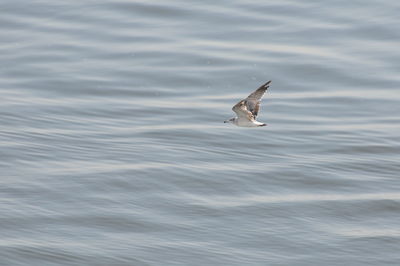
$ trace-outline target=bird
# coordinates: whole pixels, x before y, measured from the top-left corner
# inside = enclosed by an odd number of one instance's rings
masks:
[[[224,121],[224,123],[231,123],[237,126],[242,127],[259,127],[266,126],[267,124],[256,121],[256,118],[260,109],[260,105],[261,99],[269,87],[271,80],[261,86],[246,98],[240,101],[235,105],[234,105],[232,109],[236,114],[238,116]]]

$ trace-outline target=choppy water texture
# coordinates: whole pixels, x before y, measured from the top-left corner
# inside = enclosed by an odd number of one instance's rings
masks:
[[[95,1],[5,0],[0,5],[0,93],[1,97],[0,114],[0,265],[358,265],[399,265],[400,257],[400,58],[400,1],[294,1],[143,1]],[[234,115],[230,107],[270,78],[272,85],[262,104],[259,121],[267,123],[268,127],[247,129],[221,123]]]

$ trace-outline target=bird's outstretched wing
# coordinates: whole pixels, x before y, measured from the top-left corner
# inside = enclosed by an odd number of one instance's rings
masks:
[[[239,102],[234,106],[233,106],[232,110],[236,113],[238,117],[242,117],[248,119],[249,121],[253,121],[255,119],[252,113],[252,112],[249,111],[246,106],[245,100],[242,100]]]
[[[253,114],[254,120],[257,116],[260,108],[261,97],[262,98],[266,91],[269,87],[269,85],[271,82],[271,80],[261,86],[247,97],[244,101],[245,101],[246,109],[251,112],[252,116]]]

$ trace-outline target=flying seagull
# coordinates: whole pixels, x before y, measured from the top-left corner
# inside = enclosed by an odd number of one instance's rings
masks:
[[[255,127],[266,126],[267,124],[256,121],[256,118],[259,112],[261,99],[265,93],[268,88],[271,81],[264,84],[248,96],[247,98],[240,101],[234,106],[233,106],[232,110],[236,113],[237,117],[232,118],[228,120],[224,121],[224,123],[231,123],[241,127]]]

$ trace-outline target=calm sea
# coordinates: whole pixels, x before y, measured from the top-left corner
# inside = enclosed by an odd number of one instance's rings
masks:
[[[2,0],[0,7],[0,265],[131,265],[135,266],[274,265],[400,265],[400,2],[396,0],[332,1],[285,0],[281,1],[244,0],[222,1],[68,0]],[[230,107],[268,80],[273,82],[264,99],[258,120],[269,125],[261,128],[239,128],[222,122],[234,115]]]

